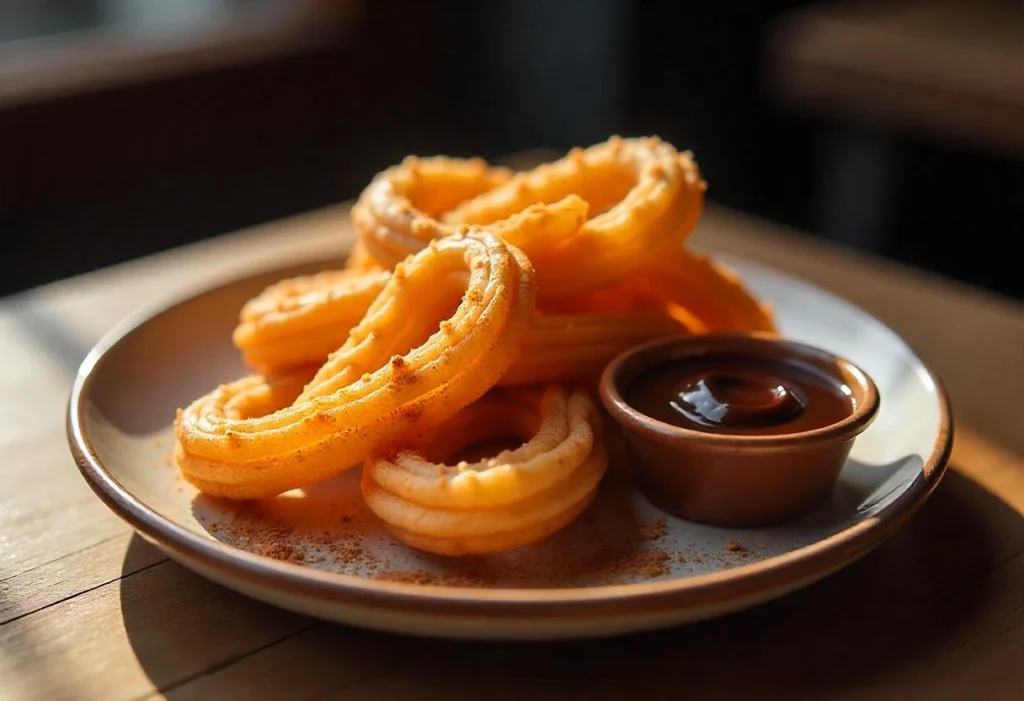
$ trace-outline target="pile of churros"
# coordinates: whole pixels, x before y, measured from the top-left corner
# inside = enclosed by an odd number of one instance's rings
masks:
[[[175,459],[185,479],[207,495],[231,499],[270,498],[362,467],[362,497],[397,540],[417,549],[451,556],[500,552],[540,541],[571,523],[593,500],[607,469],[603,419],[594,395],[595,379],[610,359],[636,344],[669,335],[733,331],[775,331],[771,312],[723,264],[687,249],[686,240],[702,215],[706,185],[692,156],[657,138],[615,138],[528,171],[514,172],[474,159],[410,158],[374,177],[351,210],[359,240],[344,268],[278,282],[244,305],[232,338],[252,374],[217,388],[177,413]],[[511,447],[472,461],[457,458],[473,445],[514,437]]]

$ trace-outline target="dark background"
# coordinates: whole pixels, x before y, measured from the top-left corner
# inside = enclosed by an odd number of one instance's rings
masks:
[[[1024,161],[1012,150],[930,135],[901,126],[797,107],[773,89],[775,65],[769,48],[780,21],[809,2],[621,2],[617,0],[496,0],[489,2],[389,0],[360,4],[340,22],[316,21],[295,48],[248,59],[195,67],[42,97],[0,102],[0,295],[159,250],[354,197],[375,172],[410,154],[480,155],[493,160],[528,148],[566,149],[601,141],[611,134],[656,134],[695,154],[709,183],[708,199],[1015,297],[1024,297],[1024,273],[1009,244],[1024,233]],[[52,14],[26,28],[0,13],[0,42],[96,25],[98,3],[47,4]],[[220,4],[240,14],[255,2],[225,2]],[[10,54],[0,53],[0,82]],[[852,181],[836,196],[837,179]]]

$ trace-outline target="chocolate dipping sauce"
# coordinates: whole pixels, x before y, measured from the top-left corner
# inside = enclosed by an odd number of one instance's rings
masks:
[[[872,379],[854,363],[819,348],[765,334],[724,333],[664,338],[643,344],[620,355],[605,368],[600,385],[602,403],[622,428],[636,484],[653,505],[681,519],[724,527],[760,527],[797,518],[824,504],[832,493],[856,438],[872,423],[880,408],[880,396]]]
[[[838,379],[813,366],[748,355],[710,355],[662,362],[646,370],[632,382],[626,393],[625,400],[643,414],[662,422],[690,430],[738,435],[774,435],[800,433],[831,425],[846,418],[856,410],[856,403],[849,388]]]

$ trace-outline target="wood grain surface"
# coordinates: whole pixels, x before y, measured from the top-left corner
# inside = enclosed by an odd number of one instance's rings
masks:
[[[861,561],[815,586],[754,610],[675,630],[605,641],[550,644],[480,644],[404,638],[327,624],[269,607],[212,584],[169,560],[107,511],[78,475],[64,439],[64,415],[68,391],[80,361],[100,336],[126,315],[268,265],[343,254],[351,239],[346,207],[338,206],[47,286],[0,302],[0,628],[0,699],[220,699],[285,698],[418,699],[705,698],[854,699],[1024,699],[1024,311],[1019,304],[827,244],[736,213],[710,208],[694,242],[777,267],[828,288],[871,311],[899,332],[943,378],[954,404],[956,436],[951,470],[927,505],[895,537]]]

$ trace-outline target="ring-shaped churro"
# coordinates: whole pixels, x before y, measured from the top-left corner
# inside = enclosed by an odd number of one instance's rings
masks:
[[[452,234],[461,225],[474,229],[483,225],[525,252],[536,269],[539,296],[544,299],[566,297],[599,289],[632,274],[690,235],[702,211],[706,185],[691,154],[681,153],[660,139],[615,139],[584,149],[575,149],[564,158],[515,175],[506,181],[489,187],[478,181],[480,193],[435,214],[413,206],[411,193],[468,168],[466,162],[449,159],[409,160],[378,175],[362,194],[352,212],[353,223],[369,255],[386,268],[423,247],[431,239]],[[470,172],[488,173],[485,163],[474,161]]]
[[[777,329],[771,307],[757,297],[728,265],[705,254],[679,247],[618,284],[591,294],[548,305],[557,314],[578,314],[590,311],[602,313],[618,313],[655,308],[663,310],[694,334],[725,332],[755,332],[776,333]]]
[[[386,285],[391,273],[383,271],[363,273],[355,270],[325,272],[282,280],[246,303],[240,314],[240,322],[233,334],[233,342],[242,351],[244,364],[260,372],[273,374],[300,365],[323,362],[329,354],[340,347],[350,331],[363,317],[373,301]]]
[[[559,298],[594,290],[614,283],[658,259],[666,250],[680,246],[696,225],[703,208],[706,185],[690,152],[679,153],[673,146],[656,138],[614,138],[586,149],[574,149],[566,157],[513,176],[507,183],[491,189],[443,214],[444,221],[479,226],[503,219],[536,203],[554,204],[569,198],[581,198],[588,206],[589,218],[570,236],[543,236],[531,239],[532,231],[522,229],[510,240],[530,257],[537,272],[539,294],[545,298]]]
[[[360,275],[346,270],[290,279],[269,287],[246,305],[234,336],[247,365],[266,374],[286,373],[296,366],[323,363],[329,354],[340,346],[371,303],[370,290],[384,288],[389,274],[382,272]],[[563,314],[535,313],[515,361],[498,383],[504,385],[551,382],[598,375],[605,364],[632,345],[684,331],[685,327],[662,307],[651,304],[641,308],[624,308],[608,313],[592,312],[585,308]],[[420,307],[416,316],[431,323],[447,306],[453,309],[462,290],[455,286],[447,295],[440,289],[434,293],[440,308],[436,311]]]
[[[498,382],[502,386],[556,382],[597,377],[605,365],[622,352],[635,345],[670,335],[688,332],[686,326],[665,311],[652,308],[621,313],[535,314],[525,338],[513,364]]]
[[[495,391],[464,410],[443,426],[436,439],[420,451],[403,451],[392,459],[382,458],[370,461],[364,469],[362,488],[368,507],[385,522],[398,539],[417,548],[447,555],[482,554],[521,547],[551,535],[576,518],[592,500],[606,469],[607,460],[601,437],[601,418],[585,391],[569,391],[557,384],[539,388]],[[522,440],[524,444],[479,461],[444,464],[462,448],[511,434]]]
[[[366,257],[372,258],[379,265],[389,269],[427,245],[429,241],[465,231],[466,227],[441,222],[441,215],[459,204],[506,182],[512,174],[508,169],[491,167],[479,159],[459,159],[442,157],[420,158],[410,157],[374,177],[352,209],[352,222],[360,238],[359,254],[352,264],[367,267]],[[579,198],[571,198],[554,206],[524,206],[503,221],[493,221],[486,229],[514,244],[516,239],[533,239],[549,231],[557,236],[568,235],[578,227],[586,217],[587,207]]]
[[[489,233],[439,240],[397,268],[343,346],[331,355],[290,404],[277,407],[265,397],[278,392],[259,375],[220,387],[179,412],[175,422],[178,464],[185,478],[207,494],[235,498],[267,497],[329,478],[395,442],[407,441],[442,423],[489,390],[511,366],[534,311],[534,284],[531,265],[522,253]],[[466,280],[464,294],[451,318],[432,321],[435,331],[423,341],[424,320],[418,314],[443,288],[437,281],[453,277]]]

